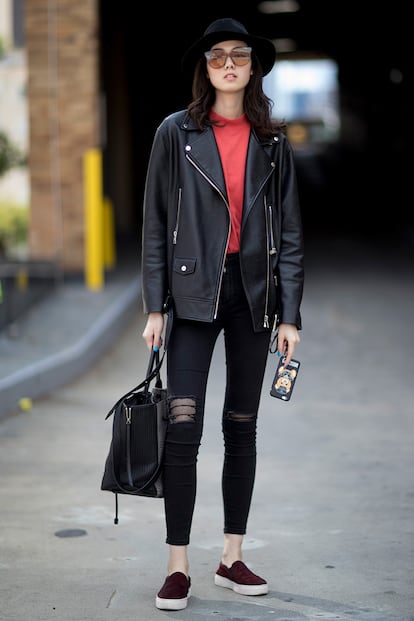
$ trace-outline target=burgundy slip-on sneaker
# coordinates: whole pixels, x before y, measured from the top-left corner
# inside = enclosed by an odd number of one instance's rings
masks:
[[[215,585],[231,589],[237,593],[244,595],[262,595],[268,593],[268,583],[262,578],[254,573],[241,561],[237,561],[229,568],[222,563],[221,562],[215,575],[214,580]]]
[[[166,578],[164,583],[157,595],[156,600],[156,606],[158,609],[171,610],[180,610],[186,608],[191,588],[191,579],[181,572],[174,572]]]

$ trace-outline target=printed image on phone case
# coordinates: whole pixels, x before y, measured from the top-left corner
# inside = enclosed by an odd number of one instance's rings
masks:
[[[301,363],[297,360],[292,359],[288,366],[284,366],[285,358],[284,356],[279,362],[274,379],[273,380],[270,394],[285,401],[289,400],[291,396],[298,372]]]

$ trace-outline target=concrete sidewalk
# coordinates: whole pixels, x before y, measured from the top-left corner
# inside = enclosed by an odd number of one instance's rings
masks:
[[[338,241],[318,250],[308,249],[307,277],[303,310],[304,328],[297,355],[303,364],[293,399],[287,404],[274,399],[268,393],[276,362],[270,355],[259,417],[257,479],[245,547],[244,562],[269,580],[270,594],[259,597],[245,597],[215,586],[212,579],[220,558],[222,539],[222,515],[220,481],[222,457],[221,420],[225,370],[222,341],[215,350],[207,397],[205,426],[198,467],[198,492],[190,550],[192,593],[187,610],[174,612],[157,611],[153,603],[165,576],[166,551],[162,500],[120,496],[119,524],[114,526],[114,495],[99,488],[111,434],[111,422],[103,420],[112,402],[144,376],[149,356],[141,336],[145,320],[140,311],[124,319],[115,339],[88,368],[42,398],[35,398],[32,409],[16,412],[0,421],[0,504],[1,510],[0,561],[0,619],[6,621],[150,621],[164,617],[184,620],[283,621],[414,621],[413,434],[413,319],[414,313],[413,262],[402,264],[402,256]]]
[[[92,365],[116,338],[119,332],[132,316],[141,310],[139,267],[130,260],[124,260],[114,271],[106,274],[103,288],[97,292],[87,289],[82,279],[73,279],[61,284],[57,284],[53,291],[36,304],[8,329],[0,332],[0,419],[19,409],[19,403],[45,395],[79,376]]]

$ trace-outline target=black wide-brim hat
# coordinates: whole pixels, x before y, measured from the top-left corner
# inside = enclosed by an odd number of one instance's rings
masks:
[[[182,69],[185,73],[194,71],[195,66],[198,60],[202,57],[203,53],[207,51],[216,43],[227,40],[243,40],[251,48],[259,61],[263,71],[263,75],[268,74],[272,69],[274,65],[276,57],[276,50],[273,43],[266,38],[251,34],[247,30],[243,24],[231,18],[223,18],[215,21],[210,24],[205,31],[203,36],[196,41],[184,54],[181,65]]]

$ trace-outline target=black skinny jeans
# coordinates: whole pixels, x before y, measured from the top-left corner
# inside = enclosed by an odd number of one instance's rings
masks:
[[[252,326],[252,319],[243,288],[239,265],[239,255],[227,256],[217,319],[212,323],[176,319],[171,333],[167,354],[167,367],[169,402],[169,422],[165,446],[164,469],[164,499],[167,533],[166,543],[174,545],[188,545],[196,496],[196,462],[202,435],[205,400],[208,375],[214,348],[219,334],[223,329],[226,360],[226,386],[222,419],[222,427],[225,449],[222,476],[222,490],[224,510],[224,533],[245,534],[253,490],[256,467],[256,422],[269,346],[269,331],[254,333]]]

